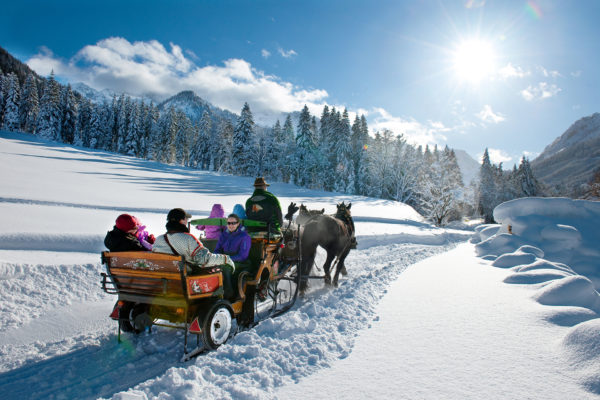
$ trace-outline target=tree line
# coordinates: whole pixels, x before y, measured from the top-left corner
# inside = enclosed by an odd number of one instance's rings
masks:
[[[325,105],[319,117],[311,115],[306,105],[300,112],[296,124],[289,113],[282,124],[279,120],[270,128],[256,125],[249,104],[245,103],[238,118],[234,120],[212,113],[207,108],[197,122],[173,106],[160,108],[152,102],[134,99],[124,94],[113,97],[112,101],[96,104],[81,96],[68,85],[61,85],[52,75],[46,79],[29,74],[22,83],[14,73],[3,74],[0,70],[0,127],[7,130],[33,133],[42,138],[94,149],[99,149],[160,162],[242,176],[264,176],[271,180],[285,182],[312,189],[367,196],[405,202],[438,226],[472,213],[478,208],[485,215],[487,205],[496,202],[504,188],[500,183],[498,168],[493,169],[492,180],[483,179],[481,189],[464,187],[454,151],[448,148],[414,146],[408,143],[403,135],[384,129],[371,135],[364,115],[355,117],[351,123],[348,111]],[[482,201],[491,191],[497,192],[493,202]],[[484,168],[489,168],[484,158],[481,174],[485,178]]]

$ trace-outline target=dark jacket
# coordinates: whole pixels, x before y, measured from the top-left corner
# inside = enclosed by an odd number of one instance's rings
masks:
[[[233,233],[228,230],[224,231],[219,238],[215,248],[214,253],[219,254],[228,254],[234,262],[242,262],[248,259],[248,257],[251,245],[251,238],[248,234],[242,227],[238,227]]]
[[[252,196],[246,201],[246,214],[248,219],[270,223],[271,231],[279,232],[283,222],[281,207],[278,199],[271,193],[262,189],[255,189]]]
[[[129,233],[122,231],[115,226],[112,231],[107,232],[104,242],[105,246],[112,252],[125,251],[148,251],[144,247],[135,236]]]

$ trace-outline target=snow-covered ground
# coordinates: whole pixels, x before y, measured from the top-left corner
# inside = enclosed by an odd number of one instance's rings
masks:
[[[137,215],[153,234],[163,233],[166,211],[181,206],[197,217],[207,216],[213,203],[220,202],[227,212],[250,195],[253,179],[228,176],[158,164],[123,156],[42,141],[33,136],[1,132],[0,137],[0,219],[0,398],[79,399],[83,398],[160,399],[365,398],[448,399],[482,398],[555,399],[600,397],[600,301],[591,281],[573,271],[584,273],[596,282],[599,268],[596,250],[600,235],[591,228],[600,222],[599,204],[561,199],[524,199],[499,206],[496,217],[503,225],[477,227],[476,232],[458,229],[438,229],[427,224],[412,208],[396,202],[313,191],[275,182],[270,188],[286,207],[290,200],[333,213],[336,202],[351,201],[360,245],[347,259],[348,274],[335,290],[313,282],[309,293],[289,312],[237,335],[217,350],[185,363],[181,362],[183,334],[161,327],[141,336],[123,335],[124,343],[117,344],[115,323],[108,318],[115,298],[100,291],[102,240],[122,211]],[[513,234],[505,233],[510,224]]]

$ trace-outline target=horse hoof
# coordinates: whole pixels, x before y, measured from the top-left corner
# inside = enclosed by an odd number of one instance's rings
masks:
[[[325,275],[324,280],[325,284],[327,285],[331,285],[332,281],[331,283],[331,278],[326,276]]]
[[[345,265],[340,271],[340,272],[342,275],[343,276],[347,276],[347,273],[348,275]]]

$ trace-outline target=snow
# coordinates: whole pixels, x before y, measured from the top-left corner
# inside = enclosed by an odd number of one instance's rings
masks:
[[[314,191],[274,182],[270,188],[285,207],[292,201],[333,213],[336,202],[351,202],[360,245],[345,261],[349,273],[335,290],[313,281],[308,293],[287,313],[236,335],[218,349],[182,363],[183,333],[161,327],[140,336],[122,334],[123,343],[117,343],[115,322],[108,318],[116,298],[100,291],[102,239],[122,211],[137,215],[153,234],[162,234],[167,210],[181,206],[197,217],[208,216],[213,203],[220,202],[228,211],[250,195],[253,180],[144,161],[119,155],[48,142],[31,135],[1,132],[0,241],[0,392],[3,398],[85,399],[90,398],[137,399],[205,399],[384,398],[428,399],[501,398],[592,399],[600,395],[600,301],[593,283],[598,277],[597,232],[592,228],[600,222],[599,204],[561,199],[523,199],[501,204],[494,215],[501,224],[470,228],[463,223],[443,230],[426,223],[412,208],[396,202]],[[317,262],[322,264],[325,255],[318,253]]]

